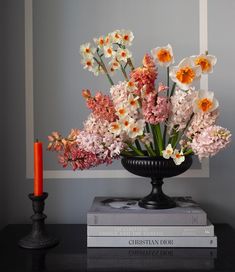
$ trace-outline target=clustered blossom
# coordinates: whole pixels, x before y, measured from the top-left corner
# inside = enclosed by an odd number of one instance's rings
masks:
[[[121,64],[125,64],[131,60],[132,54],[130,50],[126,48],[131,46],[134,36],[132,32],[128,30],[123,29],[121,30],[116,30],[105,35],[102,35],[97,38],[93,38],[94,43],[94,47],[90,42],[82,44],[80,47],[80,53],[82,57],[81,63],[82,63],[84,69],[86,69],[91,72],[96,76],[102,73],[107,73],[111,72],[112,73],[121,68]],[[111,59],[106,65],[104,61],[105,60],[101,60],[103,56],[107,59]]]
[[[165,121],[168,117],[170,110],[170,103],[166,97],[157,96],[157,92],[155,91],[150,93],[143,99],[142,104],[143,114],[145,121],[151,124],[157,124]]]
[[[215,110],[215,111],[207,113],[198,113],[194,115],[192,120],[188,128],[187,127],[186,135],[189,139],[193,139],[197,134],[201,133],[202,130],[210,126],[214,125],[219,115],[219,110]]]
[[[171,98],[171,113],[169,117],[168,124],[168,133],[170,134],[173,129],[173,128],[177,130],[178,131],[185,129],[188,122],[193,112],[193,101],[196,96],[197,96],[197,92],[191,89],[187,92],[181,90],[177,88],[174,94]]]
[[[140,96],[142,90],[144,86],[145,88],[145,90],[146,94],[147,94],[154,90],[154,83],[157,78],[158,73],[157,70],[156,66],[153,59],[150,55],[146,54],[144,57],[143,62],[143,66],[137,68],[131,72],[130,77],[131,80],[137,83],[137,88],[136,95]]]
[[[94,97],[90,96],[91,97],[85,97],[87,106],[93,113],[96,117],[97,119],[106,120],[110,122],[112,122],[116,120],[115,109],[113,103],[113,102],[110,97],[110,96],[100,93],[102,92],[97,92],[95,96]]]
[[[211,73],[217,61],[216,57],[206,53],[184,58],[178,65],[173,66],[175,57],[171,45],[157,47],[151,50],[151,55],[145,54],[141,66],[134,68],[132,61],[132,53],[129,48],[132,44],[134,36],[130,30],[116,30],[105,35],[101,35],[93,39],[94,43],[85,43],[80,46],[81,62],[83,67],[97,76],[103,72],[112,86],[109,96],[99,91],[93,96],[88,88],[82,91],[82,95],[86,101],[86,105],[91,111],[81,130],[73,129],[67,137],[63,137],[57,132],[53,132],[49,137],[48,150],[58,152],[59,162],[65,167],[70,166],[74,169],[87,169],[103,164],[110,164],[113,160],[118,158],[122,152],[132,152],[137,155],[161,156],[165,159],[172,159],[177,166],[183,163],[186,155],[193,153],[197,155],[200,160],[205,157],[213,156],[221,149],[227,146],[231,139],[231,133],[226,129],[216,125],[216,121],[219,115],[219,103],[212,92],[207,90],[195,90],[195,83],[202,75]],[[159,74],[156,64],[162,66],[167,72],[167,86],[162,83],[154,84]],[[111,77],[118,69],[123,75],[126,81],[119,81],[116,85]],[[151,134],[149,124],[154,126]],[[160,133],[164,125],[164,133]]]
[[[202,158],[213,156],[219,152],[220,150],[224,148],[230,143],[231,139],[231,135],[230,131],[222,127],[214,125],[206,128],[203,130],[193,138],[191,145],[191,147],[194,153],[199,156],[200,161]]]

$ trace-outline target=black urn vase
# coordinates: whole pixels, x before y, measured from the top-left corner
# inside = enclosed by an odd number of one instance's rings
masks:
[[[130,172],[136,175],[144,177],[150,177],[151,179],[152,189],[151,193],[139,201],[139,206],[148,209],[167,209],[172,208],[176,206],[176,204],[172,198],[168,196],[162,191],[163,179],[164,178],[172,177],[181,174],[190,168],[192,164],[192,156],[189,155],[185,157],[185,161],[179,165],[176,165],[172,159],[166,159],[160,156],[156,157],[140,156],[123,156],[121,162],[124,168]]]

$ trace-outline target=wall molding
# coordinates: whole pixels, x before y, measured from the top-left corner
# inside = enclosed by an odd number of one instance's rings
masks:
[[[25,105],[26,127],[26,178],[33,179],[33,154],[34,132],[34,120],[33,77],[33,0],[25,0]],[[101,178],[103,179],[108,178],[112,179],[117,178],[123,179],[130,178],[142,178],[131,174],[125,170],[93,170],[77,171],[75,172],[71,170],[44,170],[44,179],[77,179],[94,178],[96,179]],[[202,53],[208,50],[208,20],[207,5],[208,0],[198,0],[199,4],[199,44],[200,52]],[[200,169],[189,169],[188,171],[177,177],[183,178],[196,177],[209,177],[209,160],[206,159],[202,161]],[[208,89],[208,76],[206,75],[201,78],[200,84],[200,88],[204,89]]]

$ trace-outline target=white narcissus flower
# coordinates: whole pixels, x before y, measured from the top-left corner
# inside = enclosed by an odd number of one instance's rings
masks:
[[[124,103],[122,104],[123,103],[119,104],[116,108],[117,115],[118,115],[120,119],[125,118],[128,114],[129,110],[128,112],[127,107]]]
[[[113,72],[116,70],[120,69],[121,67],[120,68],[120,63],[118,62],[116,58],[113,58],[109,63],[110,67],[110,71]]]
[[[126,46],[130,46],[131,45],[134,38],[134,36],[132,32],[127,30],[121,30],[121,37],[122,35],[121,43]]]
[[[211,112],[218,108],[219,104],[218,100],[214,98],[214,92],[205,90],[199,90],[198,93],[197,97],[194,99],[193,104],[193,109],[194,113],[200,113],[198,112],[206,113]]]
[[[107,46],[111,44],[112,42],[112,37],[110,32],[109,34],[105,36],[104,41],[104,45]]]
[[[152,55],[155,60],[156,58],[156,62],[160,65],[163,66],[168,67],[172,64],[174,63],[174,59],[173,52],[172,48],[170,44],[167,45],[162,47],[157,47],[151,50]]]
[[[132,57],[132,56],[131,52],[127,49],[118,48],[116,56],[118,60],[118,61],[122,61],[127,62],[127,59]]]
[[[107,58],[113,57],[115,55],[115,51],[113,49],[112,45],[111,45],[104,46],[104,50],[103,48],[104,52],[104,56]]]
[[[97,65],[95,66],[93,66],[91,71],[92,71],[95,76],[99,76],[99,75],[104,73],[104,72],[101,66]]]
[[[94,61],[93,58],[83,58],[81,61],[81,63],[85,66],[82,68],[87,69],[90,71],[94,71],[93,70]]]
[[[80,54],[85,58],[92,58],[94,53],[95,53],[96,49],[90,46],[92,45],[89,43],[84,43],[86,44],[82,44],[80,47]]]
[[[173,155],[172,153],[171,157],[174,161],[176,165],[180,165],[181,163],[185,161],[185,155],[184,157],[182,149],[179,153],[179,150],[175,149]]]
[[[104,36],[100,36],[99,38],[95,38],[93,39],[95,43],[96,43],[99,48],[103,48],[104,44],[105,44],[105,40]]]
[[[138,83],[131,80],[127,82],[127,87],[130,92],[133,92],[138,89]]]
[[[120,134],[122,130],[122,126],[120,122],[117,121],[115,122],[110,123],[109,131],[115,135],[115,136],[120,135]]]
[[[185,58],[178,64],[180,65],[176,66],[170,67],[170,76],[173,82],[176,82],[180,89],[181,88],[183,90],[188,90],[191,85],[195,82],[195,80],[200,78],[202,72],[201,67],[200,65],[195,66],[194,62],[193,62],[192,58]]]
[[[145,121],[141,119],[136,122],[130,125],[128,133],[128,136],[133,139],[133,138],[137,138],[135,137],[142,135],[144,130],[145,122]]]
[[[114,43],[121,43],[122,39],[122,34],[120,30],[116,30],[111,33],[112,41]]]
[[[195,65],[200,65],[202,70],[202,73],[205,74],[211,73],[213,72],[213,68],[217,61],[217,59],[216,57],[212,55],[201,54],[199,55],[191,56],[192,60],[193,60]]]
[[[168,144],[165,150],[162,151],[162,154],[165,159],[169,159],[172,155],[173,153],[173,149],[171,144]]]
[[[129,116],[127,116],[119,121],[122,123],[123,128],[125,131],[129,131],[130,125],[134,124],[135,120],[128,115]]]
[[[139,101],[138,103],[139,96],[134,96],[133,94],[129,94],[128,99],[128,107],[129,107],[131,111],[136,111],[139,107]]]

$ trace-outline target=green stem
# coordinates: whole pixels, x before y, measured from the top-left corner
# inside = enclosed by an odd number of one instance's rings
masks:
[[[157,155],[160,155],[160,153],[157,139],[154,127],[154,125],[151,125],[151,127],[153,138],[155,150]]]
[[[129,65],[132,71],[135,69],[133,64],[130,58],[129,59],[128,57],[127,62]]]
[[[185,153],[184,151],[184,155],[188,155],[193,153],[193,151],[194,150],[191,149],[187,150]]]
[[[134,155],[130,152],[128,151],[126,151],[125,150],[121,152],[121,155],[130,156]]]
[[[139,150],[134,146],[130,143],[127,143],[128,147],[133,150],[136,154],[140,156],[144,156],[144,153],[143,152]]]
[[[146,149],[149,155],[152,156],[156,156],[156,154],[153,150],[150,145],[145,144]]]
[[[175,89],[176,85],[175,81],[174,83],[171,90],[170,97],[174,94]]]
[[[98,64],[100,64],[106,75],[111,85],[114,85],[114,83],[111,78],[105,65],[102,59],[101,54],[100,56],[97,50],[97,55],[99,56],[100,62],[98,60]],[[97,60],[95,57],[94,59],[97,61]]]
[[[169,87],[170,89],[169,82],[169,65],[167,68],[167,88],[168,86],[167,93],[167,97],[169,97]]]
[[[127,81],[129,81],[128,77],[125,70],[120,62],[119,62],[121,69],[122,72],[124,77],[126,80]]]
[[[140,144],[137,138],[135,141],[135,142],[137,149],[140,149],[138,150],[142,151],[141,145]]]
[[[153,135],[155,139],[155,144],[156,142],[158,147],[159,153],[159,155],[161,155],[163,148],[163,139],[162,137],[160,124],[156,124],[158,125],[152,125],[153,129],[153,133],[154,131]]]

